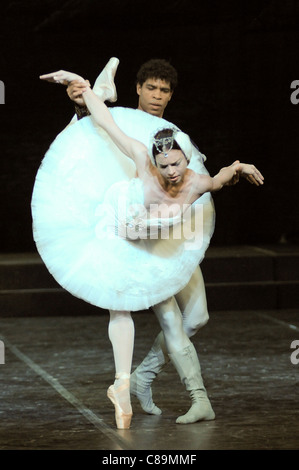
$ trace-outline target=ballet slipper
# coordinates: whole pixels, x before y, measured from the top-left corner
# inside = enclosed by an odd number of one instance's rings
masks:
[[[130,380],[129,382],[130,375],[126,374],[122,374],[120,375],[116,375],[116,380],[124,380],[124,383],[118,386],[114,384],[109,387],[107,391],[107,396],[113,404],[115,408],[115,416],[116,424],[118,429],[129,429],[130,427],[132,416],[133,415],[132,411],[128,413],[124,412],[121,406],[121,393],[127,390],[128,397],[130,397],[129,391],[130,387]],[[129,405],[130,409],[131,407],[130,403]]]
[[[94,93],[98,96],[104,101],[117,102],[117,93],[114,81],[114,79],[119,62],[119,59],[112,57],[108,62],[105,67],[97,78],[93,87]]]

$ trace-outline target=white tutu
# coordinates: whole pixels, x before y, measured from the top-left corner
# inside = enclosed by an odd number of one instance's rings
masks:
[[[59,134],[47,152],[37,173],[32,199],[33,233],[37,248],[48,269],[61,286],[77,297],[105,309],[135,311],[145,309],[179,292],[188,282],[192,274],[204,256],[214,229],[214,206],[210,193],[206,193],[183,214],[183,221],[177,215],[170,219],[170,226],[162,219],[147,220],[143,204],[143,182],[135,177],[136,171],[133,161],[120,152],[104,130],[94,125],[91,117],[86,117],[69,126]],[[170,122],[138,110],[116,107],[110,110],[117,124],[126,134],[139,140],[147,145],[156,129],[169,126]],[[195,148],[188,168],[207,174],[203,162],[203,157]]]

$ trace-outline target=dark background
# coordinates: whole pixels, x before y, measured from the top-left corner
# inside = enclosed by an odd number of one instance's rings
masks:
[[[1,155],[1,252],[35,251],[31,230],[30,199],[35,176],[41,160],[51,142],[73,116],[73,105],[67,97],[64,87],[41,82],[38,75],[63,68],[76,72],[93,81],[111,56],[116,56],[121,60],[115,81],[119,92],[117,105],[136,107],[135,78],[139,65],[153,57],[166,58],[178,69],[179,85],[165,115],[166,119],[174,122],[189,134],[208,158],[206,166],[212,175],[236,159],[256,165],[265,176],[265,186],[257,188],[243,180],[236,187],[226,188],[214,195],[217,217],[215,234],[212,241],[213,245],[299,243],[298,192],[299,167],[298,162],[298,137],[299,107],[291,103],[291,83],[299,77],[299,0],[240,1],[186,0],[105,0],[31,0],[6,2],[1,8],[0,80],[5,83],[5,104],[0,107],[1,131],[0,143]]]

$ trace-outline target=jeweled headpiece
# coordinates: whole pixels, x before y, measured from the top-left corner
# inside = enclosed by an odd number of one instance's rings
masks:
[[[176,127],[172,127],[168,128],[157,129],[154,135],[153,134],[150,140],[149,151],[150,158],[156,167],[156,161],[154,149],[155,148],[158,154],[163,153],[166,159],[168,157],[168,153],[172,150],[174,146],[180,149],[184,154],[189,164],[192,154],[192,145],[189,136],[181,131]],[[171,131],[171,135],[168,135],[164,137],[159,137],[164,130]]]
[[[170,136],[159,138],[154,137],[153,140],[153,146],[154,144],[156,148],[158,152],[159,153],[163,153],[165,158],[167,158],[168,154],[169,151],[172,150],[174,144],[175,138],[177,131],[178,130],[174,129],[173,130],[172,136]]]

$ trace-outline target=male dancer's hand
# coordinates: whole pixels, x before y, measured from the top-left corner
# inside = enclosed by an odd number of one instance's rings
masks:
[[[70,99],[80,106],[85,106],[85,104],[84,100],[82,96],[82,90],[86,88],[86,85],[80,81],[76,80],[74,80],[69,83],[66,91]],[[90,87],[90,83],[87,79],[86,81],[89,85]]]

